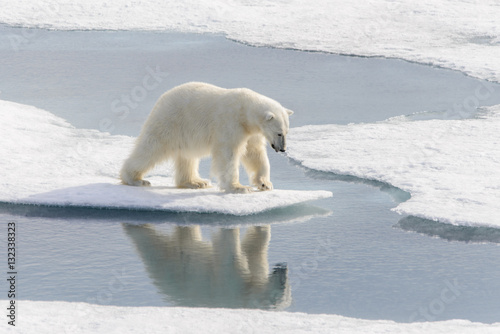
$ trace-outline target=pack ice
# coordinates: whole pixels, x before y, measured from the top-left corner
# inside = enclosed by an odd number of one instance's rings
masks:
[[[500,105],[482,109],[474,119],[408,121],[407,117],[396,117],[379,123],[365,124],[307,126],[292,129],[289,135],[288,152],[289,156],[309,168],[322,171],[355,176],[361,178],[381,181],[397,187],[410,193],[412,198],[398,205],[394,210],[400,213],[457,225],[500,227]]]

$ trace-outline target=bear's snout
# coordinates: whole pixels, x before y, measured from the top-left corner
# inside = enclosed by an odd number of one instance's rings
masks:
[[[275,143],[271,143],[271,147],[277,152],[285,152],[286,150],[285,136],[279,136],[277,141]]]
[[[281,148],[282,149],[278,149],[274,144],[271,144],[271,146],[276,152],[280,151],[281,152],[285,152],[285,149]]]

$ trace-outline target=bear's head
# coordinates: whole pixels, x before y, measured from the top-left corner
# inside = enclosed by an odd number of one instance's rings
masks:
[[[286,136],[288,132],[289,128],[289,116],[293,114],[293,111],[287,109],[280,106],[271,110],[266,111],[264,124],[263,122],[262,127],[262,132],[265,137],[270,144],[273,149],[277,152],[285,152],[286,148]]]

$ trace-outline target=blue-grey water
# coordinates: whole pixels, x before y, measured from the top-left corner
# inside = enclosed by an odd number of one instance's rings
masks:
[[[457,227],[396,214],[390,210],[409,195],[385,184],[304,169],[282,155],[269,151],[274,187],[284,189],[320,189],[333,191],[333,198],[244,217],[222,215],[43,207],[0,204],[1,242],[5,243],[8,222],[17,222],[18,299],[80,301],[106,305],[160,306],[246,307],[333,314],[370,319],[390,319],[398,321],[429,321],[458,318],[486,322],[500,321],[500,231],[496,229]],[[483,82],[456,72],[396,60],[348,57],[328,54],[252,47],[231,42],[221,36],[147,32],[45,31],[1,27],[0,32],[0,99],[33,105],[50,111],[80,128],[92,128],[117,134],[136,135],[156,100],[165,91],[188,80],[204,81],[225,87],[248,87],[277,100],[296,112],[291,119],[291,127],[312,124],[374,122],[394,116],[425,112],[422,117],[461,117],[473,114],[472,100],[481,105],[500,104],[500,96],[474,100],[478,90],[489,84],[497,91],[500,85]],[[209,166],[208,160],[202,164],[202,174],[206,174]]]

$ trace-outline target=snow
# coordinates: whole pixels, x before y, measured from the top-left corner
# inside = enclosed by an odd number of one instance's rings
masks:
[[[398,323],[386,320],[366,320],[350,318],[334,315],[314,315],[301,313],[277,312],[243,309],[228,309],[140,307],[122,307],[94,305],[83,303],[25,301],[20,301],[18,307],[18,319],[15,327],[8,325],[6,333],[95,333],[121,333],[201,333],[206,334],[215,333],[331,333],[430,333],[472,333],[476,334],[500,332],[500,323],[488,324],[475,323],[465,320],[456,320],[422,323]],[[2,301],[2,305],[6,305],[6,301]]]
[[[230,194],[219,191],[216,186],[204,190],[178,189],[173,186],[172,170],[166,165],[161,166],[154,171],[152,177],[148,178],[154,186],[145,188],[125,186],[119,183],[118,176],[121,165],[132,149],[134,138],[125,136],[115,136],[95,130],[77,129],[50,113],[33,107],[0,100],[0,140],[3,144],[0,148],[0,167],[2,174],[0,193],[0,201],[21,204],[42,204],[46,205],[159,210],[182,212],[214,212],[235,215],[247,215],[308,201],[332,196],[331,192],[319,191],[277,190],[247,194]]]
[[[120,0],[98,1],[48,0],[41,2],[30,0],[4,2],[0,16],[0,23],[15,26],[73,30],[81,29],[168,30],[203,33],[221,33],[232,39],[254,45],[330,52],[341,54],[390,57],[458,70],[473,76],[494,81],[500,81],[500,64],[497,60],[500,53],[500,28],[497,21],[500,16],[500,6],[496,0],[471,1],[467,0],[424,0],[420,1],[404,0],[400,1],[386,0],[373,1],[355,0],[347,2],[342,0],[318,0],[270,1],[224,0],[204,1]],[[14,47],[32,36],[28,33],[10,37]]]
[[[500,121],[500,105],[486,108],[475,119],[409,121],[404,117],[397,117],[379,123],[363,124],[308,126],[291,129],[288,141],[288,156],[298,161],[304,166],[312,169],[348,175],[385,182],[409,192],[412,198],[398,205],[395,209],[398,213],[459,225],[500,227]]]

